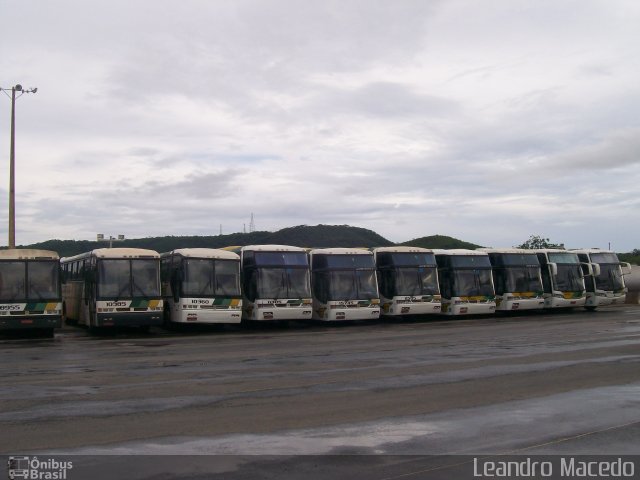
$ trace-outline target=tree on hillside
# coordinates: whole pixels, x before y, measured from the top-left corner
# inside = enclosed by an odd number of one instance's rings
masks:
[[[564,249],[564,243],[556,244],[550,242],[549,238],[544,238],[540,236],[536,235],[531,235],[529,239],[522,244],[515,247],[515,248],[530,249],[538,249],[553,248]]]
[[[478,245],[451,237],[442,235],[430,235],[432,236],[422,237],[398,244],[402,245],[433,249],[475,249],[481,247]]]

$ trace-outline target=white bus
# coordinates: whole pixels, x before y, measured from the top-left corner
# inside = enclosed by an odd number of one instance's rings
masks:
[[[160,290],[160,255],[152,250],[132,248],[101,248],[85,253],[62,259],[63,289],[63,314],[68,322],[85,325],[92,330],[104,327],[135,326],[147,330],[150,326],[163,324],[163,302]]]
[[[323,249],[312,249],[309,253],[312,274],[313,296],[313,319],[326,321],[376,319],[380,317],[380,303],[373,252],[366,249],[350,248],[325,248]]]
[[[32,329],[48,336],[53,336],[54,328],[61,328],[62,308],[59,257],[56,252],[34,249],[9,249],[0,251],[0,330],[17,330]]]
[[[592,268],[592,274],[585,276],[586,297],[585,308],[589,310],[595,310],[598,306],[602,306],[625,303],[627,290],[623,276],[631,273],[631,267],[629,263],[619,261],[616,253],[611,251],[598,249],[577,249],[572,251],[578,254],[578,257],[581,262],[591,264]]]
[[[584,278],[585,273],[583,269],[587,270],[587,274],[593,272],[590,265],[581,263],[576,253],[561,249],[537,249],[536,252],[540,261],[545,301],[545,308],[570,308],[584,306],[586,301],[586,294]]]
[[[442,298],[442,313],[449,315],[489,314],[494,312],[496,308],[495,293],[492,277],[492,269],[488,254],[484,252],[462,249],[442,250],[434,250],[438,267],[438,277]]]
[[[299,247],[280,245],[251,245],[240,247],[229,247],[225,248],[240,254],[241,265],[242,301],[242,319],[249,321],[283,321],[305,319],[311,319],[312,313],[312,306],[309,263],[305,249]]]
[[[492,267],[493,279],[496,296],[496,310],[501,311],[528,310],[544,308],[544,296],[541,273],[541,266],[535,251],[515,248],[507,249],[482,248],[478,250],[488,254]]]
[[[380,297],[383,315],[393,316],[441,313],[441,299],[437,275],[437,264],[432,250],[417,247],[405,246],[395,246],[393,247],[379,247],[373,249],[377,272]]]
[[[205,248],[184,248],[161,254],[161,281],[164,306],[165,323],[199,323],[206,324],[229,323],[241,323],[242,299],[240,289],[240,257],[235,253],[226,250]]]

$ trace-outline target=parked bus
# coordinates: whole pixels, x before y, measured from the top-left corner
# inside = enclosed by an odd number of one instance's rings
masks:
[[[502,249],[482,248],[477,250],[488,253],[492,268],[493,279],[496,295],[496,310],[503,311],[544,309],[544,294],[543,290],[540,263],[535,251],[523,249]]]
[[[323,249],[313,249],[309,252],[312,274],[313,296],[313,319],[318,320],[329,321],[374,319],[380,317],[380,300],[378,290],[375,265],[373,252],[365,249],[351,248],[327,248]]]
[[[0,251],[0,330],[17,330],[32,329],[47,336],[53,336],[54,328],[61,328],[62,308],[59,257],[57,253],[52,251],[33,249],[9,249]]]
[[[242,299],[240,289],[240,257],[235,253],[226,250],[203,248],[184,248],[161,254],[161,280],[164,309],[165,323],[200,323],[205,324],[228,323],[241,323]]]
[[[585,273],[590,274],[592,270],[590,265],[581,263],[576,253],[561,249],[537,249],[536,252],[541,265],[541,270],[545,302],[545,308],[570,308],[584,306],[586,301],[586,294],[584,278]]]
[[[240,255],[241,267],[242,299],[242,319],[250,321],[284,321],[300,319],[312,319],[312,306],[309,263],[306,252],[303,248],[291,246],[277,245],[251,245],[242,247],[228,247],[224,250],[234,251]]]
[[[85,325],[90,329],[106,327],[134,326],[146,329],[154,325],[161,325],[163,321],[163,302],[160,290],[160,255],[152,250],[132,248],[101,248],[61,260],[63,277],[63,314],[68,322]]]
[[[492,269],[488,254],[484,252],[462,249],[444,250],[438,249],[434,251],[438,267],[438,277],[442,298],[442,313],[449,315],[485,314],[493,313],[496,309],[495,292],[492,277]]]
[[[437,275],[437,264],[432,250],[416,247],[402,246],[394,247],[381,247],[373,249],[378,281],[381,304],[381,314],[392,316],[441,313],[441,299]]]
[[[592,274],[585,276],[586,299],[585,304],[585,308],[589,310],[595,310],[598,306],[602,306],[625,303],[627,290],[625,283],[624,276],[631,273],[631,267],[629,263],[619,261],[616,253],[608,250],[592,249],[577,249],[572,251],[577,253],[578,257],[581,262],[591,264],[592,270]]]

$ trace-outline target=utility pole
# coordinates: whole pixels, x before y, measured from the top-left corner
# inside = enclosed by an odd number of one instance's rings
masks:
[[[38,88],[33,88],[25,90],[23,88],[20,84],[17,84],[10,88],[0,88],[4,92],[8,95],[7,91],[11,90],[11,117],[10,150],[10,177],[9,200],[9,229],[8,248],[15,248],[15,100],[25,93],[36,93]],[[16,98],[16,91],[20,94]]]
[[[106,238],[104,234],[97,234],[97,241],[100,242],[104,242],[108,241],[109,243],[109,248],[113,248],[113,242],[116,241],[123,241],[125,240],[125,236],[121,234],[117,235],[117,237],[115,237],[111,235],[109,235],[109,239]]]

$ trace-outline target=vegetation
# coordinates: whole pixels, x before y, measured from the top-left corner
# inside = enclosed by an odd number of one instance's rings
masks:
[[[635,249],[631,252],[618,254],[620,261],[627,262],[634,265],[640,265],[640,249]]]
[[[220,248],[230,246],[241,246],[255,244],[281,244],[305,247],[372,247],[394,245],[390,241],[370,230],[345,225],[339,226],[326,225],[308,226],[303,225],[287,228],[274,232],[261,231],[257,232],[212,236],[179,236],[151,237],[136,239],[130,239],[114,242],[113,247],[123,247],[146,248],[160,252],[164,252],[179,248]],[[44,242],[25,246],[32,248],[39,248],[56,251],[62,257],[71,256],[98,248],[108,247],[108,242],[61,240],[49,240]]]
[[[389,246],[394,244],[373,231],[362,228],[345,225],[323,225],[311,226],[301,225],[294,227],[286,228],[273,233],[270,237],[269,243],[282,244],[305,247],[325,248],[334,247],[368,247]]]
[[[463,241],[452,237],[440,235],[433,235],[419,238],[400,244],[403,245],[425,248],[434,249],[474,249],[481,247],[478,245]]]
[[[552,248],[563,249],[565,248],[563,243],[555,244],[550,242],[548,238],[544,238],[540,236],[536,235],[531,235],[529,239],[522,244],[515,247],[515,248],[530,249],[539,249]]]
[[[140,238],[114,242],[114,247],[127,247],[146,248],[160,252],[164,252],[179,248],[220,248],[228,246],[240,246],[254,244],[279,244],[318,248],[339,247],[367,247],[390,246],[394,243],[372,231],[362,228],[345,225],[318,225],[314,226],[300,225],[273,232],[263,231],[212,236],[172,236]],[[56,251],[64,258],[97,248],[108,247],[107,241],[102,242],[83,240],[49,240],[47,241],[20,247],[39,248]],[[398,244],[425,248],[442,249],[477,249],[479,245],[442,235],[430,235]],[[530,249],[539,248],[564,248],[564,244],[553,244],[548,239],[533,234],[528,240],[517,247]],[[619,254],[620,261],[640,265],[640,249],[636,249],[631,252]]]

